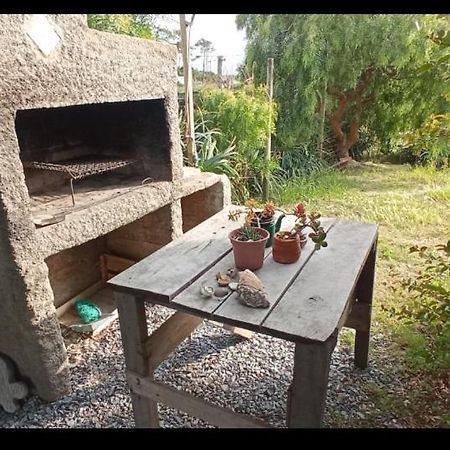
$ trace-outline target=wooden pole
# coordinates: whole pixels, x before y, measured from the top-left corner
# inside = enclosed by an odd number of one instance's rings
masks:
[[[183,59],[184,89],[185,97],[185,122],[186,120],[185,135],[188,160],[191,165],[197,166],[197,156],[195,140],[195,133],[193,99],[192,72],[190,61],[190,39],[188,25],[186,21],[185,14],[180,14],[180,26],[181,44]]]
[[[218,61],[217,72],[218,76],[221,77],[222,77],[223,73],[223,61],[226,59],[222,56],[218,56],[217,63]]]
[[[223,76],[222,71],[223,73],[223,61],[226,59],[222,56],[218,56],[217,63],[217,73],[219,82],[219,86],[222,88],[224,87],[224,83]]]
[[[273,80],[274,58],[268,58],[267,72],[267,76],[268,96],[269,102],[272,102],[273,94]],[[268,164],[271,158],[271,134],[272,112],[272,108],[270,108],[269,116],[268,131],[268,139],[264,157],[266,165]],[[263,200],[267,202],[269,191],[268,180],[265,174],[263,177]]]

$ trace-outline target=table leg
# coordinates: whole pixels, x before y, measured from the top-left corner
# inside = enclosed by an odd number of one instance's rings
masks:
[[[144,377],[153,377],[153,373],[150,373],[147,355],[145,349],[145,342],[148,336],[144,301],[132,295],[115,292],[114,295],[117,302],[122,340],[126,365],[126,369]],[[136,427],[145,428],[152,428],[159,427],[159,421],[157,403],[141,395],[131,392],[131,396]]]
[[[322,343],[305,344],[303,343],[296,343],[294,359],[294,367],[293,380],[288,394],[287,421],[288,428],[317,428],[321,426],[325,407],[328,378],[331,356],[337,341],[337,333],[334,333],[328,340]]]
[[[363,330],[356,329],[355,344],[355,365],[361,368],[366,368],[368,364],[368,356],[370,335],[371,317],[371,308],[373,296],[374,278],[376,255],[376,242],[375,242],[367,259],[359,279],[357,287],[356,295],[358,303],[366,303],[369,307],[365,310],[367,311],[363,320]]]

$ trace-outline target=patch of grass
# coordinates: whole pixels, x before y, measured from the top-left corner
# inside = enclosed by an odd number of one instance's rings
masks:
[[[411,327],[404,326],[398,329],[398,344],[403,347],[405,351],[405,361],[411,369],[421,370],[423,369],[434,372],[442,370],[445,371],[450,368],[450,326],[438,335],[433,337],[426,334],[417,332]]]
[[[334,201],[333,210],[339,212],[339,216],[360,221],[375,223],[389,227],[392,231],[404,228],[404,231],[409,231],[405,224],[412,224],[415,232],[419,226],[430,226],[443,225],[443,220],[441,216],[441,211],[434,208],[430,201],[420,196],[387,192],[382,194],[369,194],[349,192],[336,201]],[[328,209],[329,205],[324,205],[322,199],[313,209]]]
[[[285,184],[281,185],[275,186],[273,195],[279,205],[288,205],[292,206],[297,203],[299,199],[305,202],[309,202],[315,199],[334,199],[342,197],[350,186],[351,182],[340,173],[333,170],[325,170],[306,177],[294,178]]]
[[[431,185],[443,185],[449,183],[448,177],[449,171],[447,170],[437,170],[432,167],[418,167],[412,168],[407,165],[391,165],[394,169],[397,182],[405,182],[409,185],[412,181],[414,184]],[[380,167],[386,167],[385,165]]]
[[[350,350],[354,347],[355,335],[355,334],[354,330],[344,328],[339,334],[339,344],[346,349]]]
[[[377,247],[378,256],[388,262],[398,262],[403,261],[407,258],[408,254],[408,248],[405,246],[398,245],[394,242],[389,241],[386,239],[380,241]]]
[[[367,164],[366,166],[342,172],[334,171],[324,171],[306,178],[294,179],[274,192],[275,201],[287,211],[302,200],[310,211],[319,211],[325,216],[379,224],[379,236],[374,311],[377,326],[391,330],[394,323],[381,309],[381,305],[388,307],[399,302],[408,302],[408,297],[403,298],[393,295],[393,289],[399,286],[403,277],[412,275],[422,268],[423,262],[417,257],[408,253],[409,247],[415,244],[431,246],[441,243],[450,237],[450,211],[446,193],[450,191],[450,171],[437,171],[430,168],[415,168],[405,165]]]
[[[397,396],[389,392],[389,387],[383,388],[372,386],[368,393],[379,408],[399,414],[404,422],[412,426],[449,426],[450,394],[450,376],[444,374],[450,367],[450,335],[435,336],[434,359],[430,358],[429,343],[425,332],[420,334],[406,329],[402,321],[386,312],[394,306],[407,305],[411,298],[400,289],[402,280],[415,275],[423,268],[423,262],[417,255],[409,253],[408,248],[416,244],[429,247],[446,242],[450,237],[450,170],[437,171],[431,168],[412,168],[406,165],[368,164],[362,167],[342,172],[325,171],[306,178],[292,180],[274,191],[274,200],[287,211],[302,200],[310,211],[319,211],[325,216],[379,224],[379,234],[372,323],[372,333],[387,336],[383,350],[405,377],[403,390]],[[345,331],[339,338],[344,347],[353,346],[353,336]],[[348,423],[344,418],[335,417],[336,423]],[[407,407],[398,399],[408,397]]]
[[[434,200],[440,202],[450,204],[450,189],[434,189],[436,190],[431,190],[427,192],[428,197],[429,197]]]
[[[400,418],[404,416],[406,411],[404,399],[394,393],[392,393],[374,383],[367,383],[366,390],[371,399],[375,404],[376,409],[381,410],[381,411]]]

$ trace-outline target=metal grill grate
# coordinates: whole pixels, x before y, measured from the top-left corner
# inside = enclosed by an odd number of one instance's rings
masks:
[[[75,206],[75,201],[73,185],[73,180],[80,179],[94,175],[107,172],[137,163],[138,161],[132,158],[128,159],[110,158],[93,158],[74,159],[64,161],[60,161],[56,163],[33,161],[23,161],[23,166],[26,168],[31,168],[41,170],[45,170],[61,172],[69,174],[70,178],[70,186],[73,206]]]
[[[72,179],[81,179],[90,176],[114,170],[136,163],[138,161],[134,159],[124,159],[106,158],[104,159],[98,159],[68,160],[55,163],[32,161],[24,161],[23,163],[24,167],[45,170],[64,172],[69,174]]]

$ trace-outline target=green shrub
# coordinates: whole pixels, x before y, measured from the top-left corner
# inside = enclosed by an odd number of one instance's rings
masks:
[[[400,343],[405,349],[405,359],[408,365],[413,369],[434,371],[448,371],[450,367],[450,326],[447,325],[440,333],[432,334],[417,330],[410,326],[405,326],[399,329],[399,337]]]
[[[375,134],[371,132],[367,126],[362,126],[359,131],[359,139],[357,143],[351,148],[351,152],[352,156],[355,160],[362,161],[375,160],[380,159],[381,155],[381,147],[379,142]]]
[[[281,152],[280,163],[280,167],[283,176],[287,179],[291,179],[297,177],[309,176],[321,170],[325,167],[324,161],[319,159],[319,157],[316,151],[311,150],[310,146],[306,145],[300,145],[291,149],[287,149]]]
[[[280,176],[276,171],[279,166],[275,157],[267,163],[264,159],[264,151],[267,141],[269,129],[269,118],[271,117],[271,130],[273,134],[277,115],[275,104],[268,101],[266,89],[263,85],[259,87],[246,86],[242,89],[235,91],[226,89],[206,88],[200,92],[198,107],[195,112],[196,122],[205,124],[209,129],[219,131],[214,136],[216,148],[219,154],[224,152],[233,145],[235,146],[234,152],[230,159],[230,164],[235,171],[234,175],[229,174],[232,186],[233,200],[244,203],[247,198],[260,196],[262,191],[262,180],[265,175],[272,186]]]
[[[414,246],[409,249],[411,253],[418,253],[424,260],[425,269],[415,277],[404,280],[403,285],[412,297],[411,304],[403,306],[400,311],[400,315],[408,321],[416,320],[426,326],[432,325],[440,332],[450,320],[450,240],[445,244],[436,246],[437,252],[432,251],[425,246],[420,247]]]
[[[148,39],[153,39],[153,33],[149,25],[141,15],[133,14],[88,14],[88,27],[95,29],[115,33],[128,35]]]
[[[450,166],[450,114],[434,114],[430,116],[422,127],[402,134],[399,144],[399,148],[393,152],[395,158],[396,154],[400,158],[399,162],[406,162],[418,165],[434,165],[438,167]]]
[[[390,313],[400,319],[408,327],[402,332],[403,339],[407,345],[407,352],[409,360],[416,366],[424,368],[443,368],[450,369],[450,240],[445,244],[438,245],[435,252],[425,246],[420,247],[416,246],[410,248],[410,253],[418,253],[424,261],[424,269],[415,276],[403,280],[402,285],[404,295],[408,297],[409,301],[401,306],[389,308]]]
[[[271,130],[274,134],[276,119],[276,109],[275,104],[268,101],[266,90],[264,86],[256,87],[246,86],[245,88],[237,91],[209,88],[202,90],[199,96],[199,107],[197,114],[212,128],[220,130],[222,134],[218,142],[218,148],[226,148],[234,139],[238,153],[243,155],[256,149],[261,149],[266,146],[269,128],[268,127],[270,114],[272,109]]]

